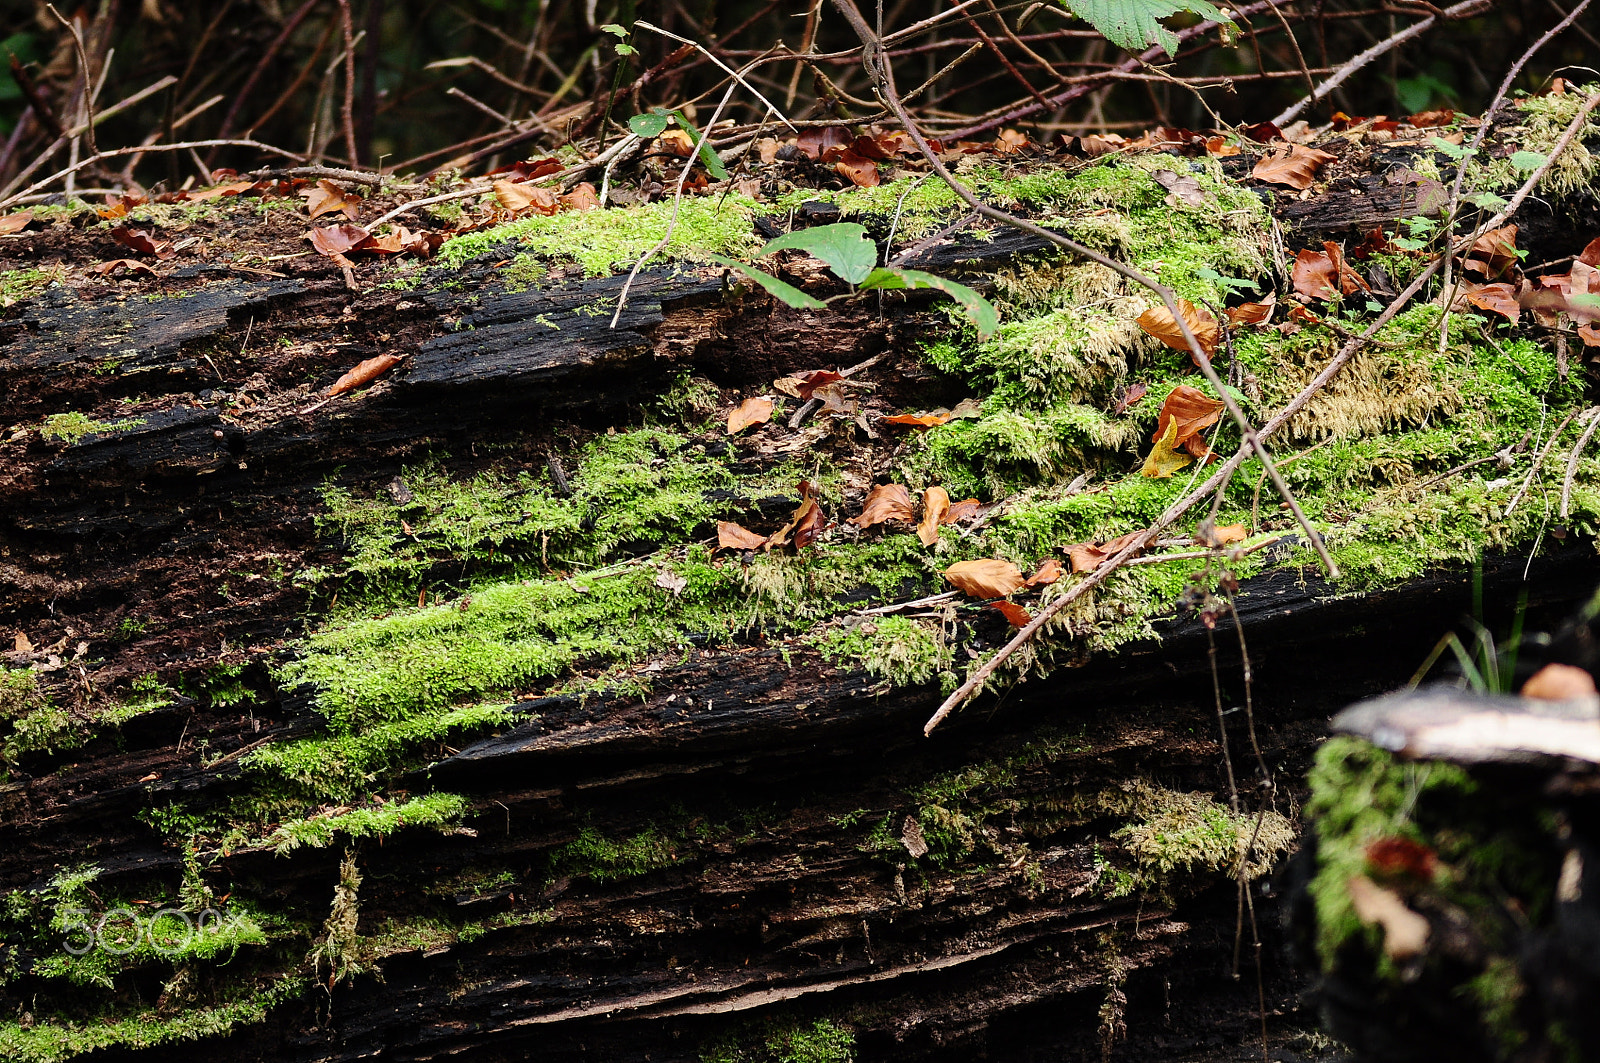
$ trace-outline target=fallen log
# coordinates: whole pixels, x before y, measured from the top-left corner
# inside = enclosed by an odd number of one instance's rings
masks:
[[[1139,528],[1184,482],[1138,475],[1170,390],[1204,382],[1135,324],[1151,299],[1022,235],[985,230],[913,177],[860,193],[789,188],[779,165],[760,204],[736,194],[688,201],[671,262],[642,272],[611,329],[631,257],[660,239],[666,204],[517,220],[445,242],[436,266],[357,259],[353,292],[336,262],[304,250],[305,219],[283,210],[150,208],[149,224],[198,239],[198,264],[113,282],[86,267],[124,251],[80,211],[7,240],[0,374],[10,425],[0,449],[0,623],[8,637],[0,878],[9,895],[0,995],[0,1040],[10,1059],[65,1059],[99,1047],[282,1059],[606,1054],[607,1058],[947,1058],[1027,1046],[1078,1059],[1111,1049],[1171,1057],[1259,1034],[1251,966],[1234,983],[1234,913],[1242,880],[1270,933],[1271,869],[1295,844],[1292,793],[1332,710],[1400,683],[1469,604],[1473,558],[1489,591],[1526,585],[1533,616],[1555,616],[1592,584],[1593,463],[1578,457],[1570,515],[1547,519],[1588,381],[1568,322],[1517,329],[1474,307],[1409,309],[1285,432],[1278,460],[1346,573],[1329,584],[1249,463],[1227,490],[1215,523],[1244,525],[1254,553],[1172,539],[1062,616],[999,688],[926,741],[920,723],[1012,630],[999,611],[947,592],[950,563],[989,557],[1042,576],[1011,603],[1034,610],[1080,577],[1043,578],[1041,563]],[[1303,200],[1248,180],[1249,159],[1032,160],[973,172],[982,192],[1152,271],[1190,300],[1220,308],[1253,283],[1290,303],[1290,261],[1269,234],[1308,250],[1423,211],[1409,177],[1438,164],[1426,140],[1374,150],[1358,135],[1339,142],[1325,186]],[[904,265],[962,278],[1002,308],[1002,331],[982,342],[926,290],[861,298],[793,251],[766,265],[830,304],[796,311],[732,280],[706,254],[751,254],[761,228],[855,220]],[[1253,417],[1268,417],[1367,312],[1354,294],[1273,329],[1237,325],[1219,359]],[[922,544],[910,520],[856,521],[871,487],[889,482],[979,503]],[[1586,190],[1526,207],[1529,264],[1581,253]],[[777,541],[802,498],[820,505],[815,539],[799,547],[719,548],[719,522]],[[1297,976],[1268,946],[1259,964],[1277,1038],[1308,1026],[1291,1005]],[[329,393],[346,370],[385,353],[400,363],[350,394]],[[782,410],[733,436],[728,411],[765,394]],[[1423,261],[1391,243],[1370,265],[1397,282]],[[1252,679],[1243,682],[1236,620],[1247,636]],[[1158,173],[1192,175],[1182,199]]]

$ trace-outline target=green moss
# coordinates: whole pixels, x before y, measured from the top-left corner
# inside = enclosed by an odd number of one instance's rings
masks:
[[[1100,795],[1093,803],[1106,811],[1134,818],[1110,834],[1132,858],[1135,864],[1127,890],[1162,893],[1176,877],[1208,872],[1237,877],[1241,870],[1251,880],[1270,872],[1278,859],[1294,848],[1296,834],[1293,823],[1280,813],[1264,810],[1256,814],[1237,813],[1208,795],[1164,789],[1139,781],[1127,787]]]
[[[707,1045],[700,1053],[701,1063],[851,1063],[854,1059],[854,1030],[823,1017],[810,1022],[780,1019],[751,1027]]]
[[[60,1063],[96,1050],[116,1047],[140,1049],[221,1035],[242,1026],[263,1021],[272,1007],[305,991],[307,981],[289,976],[264,986],[247,981],[234,987],[237,999],[211,1006],[189,1007],[168,1016],[152,1008],[113,1009],[87,1020],[37,1018],[27,1027],[18,1022],[0,1022],[0,1055],[16,1063]]]
[[[751,229],[755,203],[746,196],[731,194],[723,196],[682,198],[674,225],[672,200],[636,207],[563,213],[553,216],[533,215],[484,230],[451,238],[439,251],[438,259],[445,270],[458,269],[463,263],[491,249],[510,243],[529,254],[557,261],[576,261],[592,277],[626,270],[670,233],[670,239],[662,254],[669,259],[705,262],[712,253],[733,256],[749,253],[757,244]]]
[[[51,415],[45,418],[39,427],[40,434],[44,439],[60,440],[76,445],[85,435],[110,433],[127,430],[143,423],[142,417],[109,422],[96,421],[76,411]]]
[[[592,828],[584,828],[577,838],[554,851],[549,858],[552,874],[585,878],[598,882],[604,882],[636,877],[673,864],[677,859],[677,843],[656,830],[647,830],[621,840],[612,839]]]
[[[52,283],[64,283],[66,276],[65,267],[30,268],[0,271],[0,307],[7,307],[20,300],[31,297]]]
[[[458,822],[468,809],[467,799],[455,794],[434,793],[402,801],[389,802],[355,809],[335,809],[324,815],[282,822],[263,842],[281,855],[302,846],[322,848],[331,845],[337,837],[342,836],[352,841],[369,837],[383,837],[405,827],[441,827]]]
[[[823,655],[839,667],[858,669],[886,680],[894,687],[928,683],[951,664],[951,648],[942,641],[943,624],[925,623],[899,616],[887,616],[826,630],[815,640]]]

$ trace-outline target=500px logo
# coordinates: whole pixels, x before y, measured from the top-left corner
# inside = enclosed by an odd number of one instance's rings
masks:
[[[143,912],[125,907],[118,907],[99,914],[87,909],[70,908],[62,911],[60,929],[66,933],[61,946],[72,956],[82,956],[97,949],[113,955],[128,955],[147,942],[150,949],[162,955],[176,955],[184,952],[200,937],[215,935],[225,930],[237,917],[209,907],[195,914],[175,907]]]

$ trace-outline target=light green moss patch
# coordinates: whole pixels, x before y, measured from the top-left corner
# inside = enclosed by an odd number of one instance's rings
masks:
[[[703,1048],[700,1055],[701,1063],[851,1063],[854,1059],[854,1030],[823,1017],[809,1022],[782,1019],[772,1020],[718,1040]]]
[[[759,244],[751,229],[756,206],[750,198],[737,194],[682,198],[674,225],[672,200],[634,207],[562,213],[554,216],[533,215],[446,241],[437,256],[444,269],[456,269],[479,254],[505,244],[515,244],[522,252],[557,261],[576,261],[592,277],[630,269],[639,258],[661,241],[671,227],[671,238],[661,255],[666,259],[706,262],[711,254],[738,256],[747,254]]]
[[[303,846],[322,848],[329,846],[340,836],[350,840],[384,836],[406,827],[441,827],[459,822],[469,807],[466,799],[456,794],[434,793],[402,801],[389,802],[355,809],[334,809],[326,814],[282,822],[263,842],[281,854]]]
[[[132,418],[109,422],[95,421],[83,413],[74,411],[51,415],[45,418],[39,427],[40,436],[48,440],[59,440],[76,445],[85,435],[109,433],[127,430],[143,423],[143,418]]]
[[[885,616],[826,630],[815,640],[826,658],[842,667],[862,670],[886,680],[893,687],[928,683],[942,672],[947,672],[952,662],[952,650],[943,640],[943,623],[923,622],[900,616]]]

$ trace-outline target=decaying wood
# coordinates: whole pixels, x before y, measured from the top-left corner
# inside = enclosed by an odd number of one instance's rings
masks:
[[[1030,742],[1069,734],[1074,751],[1018,770],[1006,798],[1032,800],[988,825],[996,854],[1047,831],[1050,803],[1148,778],[1176,790],[1216,791],[1219,762],[1206,627],[1193,618],[1162,623],[1162,640],[1029,681],[924,741],[919,730],[941,693],[838,670],[806,646],[697,649],[658,669],[649,690],[546,696],[515,705],[513,726],[438,754],[407,786],[465,794],[473,805],[466,833],[406,830],[363,849],[363,921],[453,913],[524,915],[472,942],[394,951],[354,984],[292,1002],[228,1037],[159,1048],[167,1057],[296,1060],[479,1058],[685,1059],[750,1018],[853,1012],[864,1057],[945,1059],[1047,1045],[1062,1060],[1098,1056],[1084,1036],[1105,994],[1108,951],[1128,968],[1130,1052],[1173,1060],[1200,1048],[1199,1022],[1244,1035],[1256,994],[1226,979],[1235,897],[1226,879],[1200,880],[1159,903],[1096,894],[1096,852],[1082,829],[1021,860],[960,872],[916,865],[902,795],[945,773],[1015,755]],[[260,695],[241,705],[185,696],[78,750],[32,758],[0,791],[0,888],[36,888],[63,866],[91,860],[131,893],[182,870],[183,857],[135,814],[174,797],[218,805],[240,789],[240,756],[264,743],[313,733],[321,722],[302,691],[278,689],[265,669],[305,626],[306,594],[287,578],[241,576],[271,563],[288,572],[332,557],[313,520],[330,477],[385,482],[429,455],[470,476],[489,451],[556,468],[577,433],[605,432],[686,369],[739,389],[796,371],[883,355],[880,371],[916,375],[915,342],[930,330],[927,300],[803,313],[738,299],[715,268],[645,271],[634,284],[617,329],[606,327],[623,278],[567,279],[514,292],[493,274],[494,251],[462,271],[459,287],[351,292],[326,261],[210,263],[172,273],[153,302],[144,288],[52,289],[11,309],[0,326],[0,385],[11,425],[134,398],[138,423],[104,427],[65,447],[31,434],[0,443],[0,629],[50,634],[11,662],[68,675],[79,712],[105,687],[153,670],[167,677],[224,663],[252,668]],[[1251,635],[1262,753],[1282,778],[1296,775],[1338,706],[1398,684],[1468,601],[1457,572],[1362,597],[1336,597],[1315,575],[1280,572],[1240,588],[1238,610]],[[551,853],[593,827],[618,836],[646,829],[674,805],[695,825],[748,814],[738,841],[719,835],[644,879],[609,882],[540,875]],[[1414,186],[1387,181],[1408,155],[1375,154],[1352,187],[1276,205],[1278,220],[1302,244],[1418,212]],[[211,852],[228,874],[321,919],[341,855],[333,850]],[[1030,235],[1002,232],[987,240],[958,232],[904,265],[977,274],[1045,246]],[[1589,547],[1574,545],[1533,564],[1531,608],[1555,613],[1589,588]],[[360,398],[322,394],[347,368],[381,352],[405,357]],[[857,849],[840,823],[890,812],[906,854]],[[512,871],[510,883],[440,895],[432,886],[477,868]],[[1267,990],[1291,1011],[1296,972],[1268,958]],[[119,643],[109,635],[134,606],[155,628]],[[1523,558],[1490,560],[1490,589],[1519,580]],[[286,342],[271,351],[252,347],[263,332]]]

